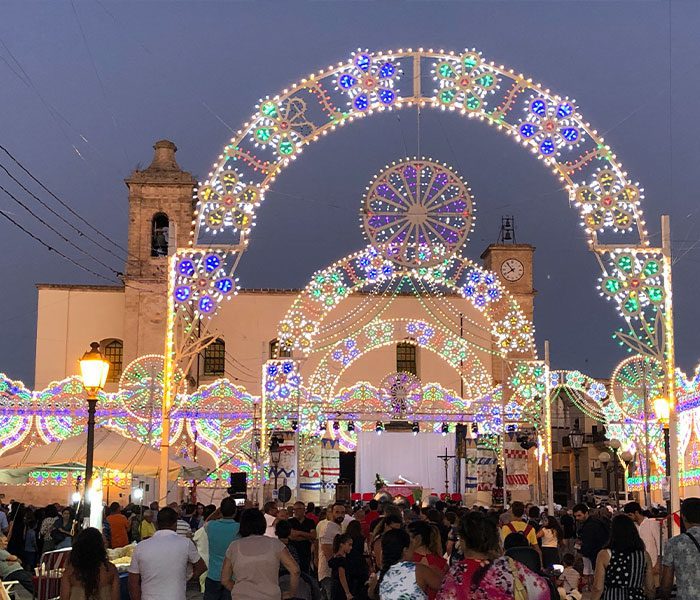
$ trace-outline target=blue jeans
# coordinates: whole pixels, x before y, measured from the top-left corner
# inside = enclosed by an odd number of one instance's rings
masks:
[[[231,596],[231,592],[222,585],[220,581],[216,581],[207,577],[205,580],[205,587],[203,596],[203,600],[230,600]]]

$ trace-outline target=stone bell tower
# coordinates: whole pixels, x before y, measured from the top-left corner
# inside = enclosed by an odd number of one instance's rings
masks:
[[[125,365],[138,356],[151,353],[162,354],[165,334],[167,279],[167,257],[178,247],[188,244],[193,216],[193,191],[196,181],[191,174],[181,169],[175,158],[177,148],[172,141],[160,140],[154,144],[154,155],[151,164],[144,170],[134,170],[125,182],[129,190],[129,209],[128,254],[125,277],[125,294],[124,361]]]

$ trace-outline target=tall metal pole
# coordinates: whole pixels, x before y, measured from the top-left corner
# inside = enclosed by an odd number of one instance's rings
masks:
[[[548,511],[549,516],[554,514],[553,466],[552,459],[552,424],[551,417],[550,386],[550,348],[549,341],[545,339],[544,346],[544,354],[546,385],[544,401],[545,427],[545,461]]]
[[[93,472],[94,452],[94,441],[95,421],[97,398],[96,396],[91,395],[87,398],[88,406],[87,439],[84,492],[84,497],[83,504],[87,516],[89,517],[91,508],[91,500],[90,495]]]
[[[166,332],[164,356],[163,397],[161,416],[162,430],[160,449],[160,462],[158,503],[167,504],[168,480],[170,445],[170,415],[174,397],[173,381],[173,375],[175,367],[175,312],[174,299],[175,269],[177,258],[177,253],[168,256],[168,276],[166,314]]]
[[[647,359],[643,358],[642,367],[643,365],[643,377],[642,381],[643,389],[644,411],[644,417],[645,457],[644,480],[645,502],[647,508],[651,507],[651,478],[650,471],[651,465],[650,461],[649,434],[648,424],[649,402],[647,384]],[[641,454],[639,458],[641,466]]]
[[[664,318],[664,333],[666,368],[666,390],[669,409],[669,442],[668,446],[670,455],[667,467],[669,479],[670,503],[671,511],[676,513],[680,508],[680,496],[678,450],[678,431],[676,405],[675,380],[675,357],[674,326],[672,296],[672,265],[670,227],[670,217],[663,214],[661,218],[662,240],[662,246],[664,262],[665,313]],[[670,522],[674,522],[671,517]]]

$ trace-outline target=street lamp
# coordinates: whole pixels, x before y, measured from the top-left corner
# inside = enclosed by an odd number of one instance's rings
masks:
[[[89,351],[84,354],[80,361],[80,367],[83,384],[87,394],[88,410],[86,460],[84,490],[85,504],[89,506],[93,466],[94,444],[95,414],[98,394],[105,386],[110,364],[101,354],[99,343],[93,342]]]
[[[618,478],[617,461],[619,458],[618,454],[621,446],[621,442],[617,439],[614,438],[608,441],[608,445],[613,453],[612,471],[613,475],[614,483],[614,487],[616,502],[616,508],[619,512],[620,507]]]
[[[579,430],[578,426],[575,426],[569,433],[569,443],[574,455],[575,471],[575,486],[574,503],[578,503],[578,487],[581,480],[580,475],[580,455],[584,442],[584,433]]]
[[[629,467],[634,459],[634,453],[628,450],[624,450],[620,455],[620,459],[621,458],[624,464],[624,482],[625,504],[629,501],[628,487]]]
[[[670,405],[668,400],[662,396],[653,400],[654,411],[658,422],[663,426],[666,473],[665,474],[668,488],[668,492],[666,500],[667,516],[667,524],[669,539],[672,535],[671,493],[670,448],[670,430],[669,426],[670,416]]]
[[[599,454],[598,459],[606,473],[606,486],[609,491],[609,473],[608,466],[611,459],[612,458],[609,452],[603,451]]]
[[[278,488],[278,468],[281,458],[282,451],[280,445],[280,441],[278,437],[273,435],[271,439],[269,451],[270,453],[270,460],[274,468],[274,486],[275,492]]]

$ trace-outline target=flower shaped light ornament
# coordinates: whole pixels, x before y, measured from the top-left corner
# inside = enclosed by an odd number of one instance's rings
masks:
[[[479,111],[487,105],[485,99],[488,94],[494,92],[498,87],[498,79],[495,72],[485,63],[480,53],[473,50],[467,52],[460,57],[436,63],[432,73],[439,86],[435,92],[437,105],[444,107],[452,107],[471,112]]]
[[[663,268],[660,259],[653,257],[640,258],[636,254],[629,252],[622,252],[618,254],[611,254],[612,274],[602,278],[600,285],[601,292],[610,299],[616,300],[620,312],[626,317],[637,318],[648,305],[657,308],[662,308],[665,296],[662,273]]]
[[[225,169],[213,177],[210,182],[201,186],[196,194],[200,204],[198,211],[201,216],[201,221],[207,230],[215,234],[221,232],[227,228],[246,234],[253,225],[255,208],[259,206],[262,199],[262,195],[258,187],[251,183],[247,184],[241,181],[239,173],[233,169]]]
[[[531,98],[525,107],[526,117],[522,119],[518,127],[518,133],[522,141],[533,144],[537,152],[541,157],[546,158],[557,156],[564,147],[572,147],[582,141],[583,135],[579,128],[574,103],[568,100],[557,100],[544,96]]]
[[[392,340],[394,333],[393,323],[384,321],[385,322],[373,322],[369,324],[364,328],[364,332],[370,345],[374,346],[388,343]]]
[[[536,395],[542,396],[546,391],[546,371],[544,365],[533,363],[519,362],[515,368],[515,371],[511,378],[510,383],[512,387],[518,395],[527,401],[533,400]]]
[[[607,390],[604,384],[597,381],[593,381],[586,392],[588,396],[596,402],[600,402],[606,398],[607,398],[608,394]]]
[[[456,366],[460,364],[460,362],[465,360],[467,356],[465,349],[456,341],[448,338],[444,340],[440,353],[451,365]]]
[[[265,389],[269,397],[273,399],[279,398],[285,399],[291,396],[294,391],[299,389],[301,382],[301,378],[297,370],[296,364],[292,361],[284,361],[268,364],[265,369]]]
[[[391,58],[359,51],[353,54],[352,65],[339,73],[336,82],[337,88],[347,94],[350,99],[349,105],[355,110],[361,113],[376,109],[384,109],[393,105],[396,101],[398,96],[394,88],[401,74],[400,70]]]
[[[435,334],[435,330],[427,323],[420,321],[411,321],[406,326],[406,334],[416,340],[418,344],[424,346],[428,344]]]
[[[331,353],[331,359],[343,365],[344,367],[348,365],[360,355],[360,351],[354,338],[348,338],[343,340],[336,345]]]
[[[348,289],[343,280],[342,272],[334,271],[326,272],[317,273],[309,285],[308,294],[311,299],[318,303],[330,308],[336,305],[346,297],[348,293]]]
[[[532,346],[533,341],[532,336],[532,328],[531,324],[521,312],[511,309],[505,316],[494,324],[493,329],[499,348],[506,350],[522,351],[527,349]]]
[[[284,319],[281,323],[279,329],[279,337],[281,345],[287,349],[298,348],[307,351],[310,347],[317,328],[315,323],[307,319],[303,312],[297,310],[291,312],[288,318]]]
[[[596,174],[594,179],[590,183],[575,187],[572,192],[575,205],[580,209],[583,224],[589,232],[602,231],[606,228],[611,228],[615,231],[628,231],[632,229],[637,219],[637,215],[641,214],[639,207],[642,195],[638,186],[627,181],[620,175],[609,169],[601,169]]]
[[[495,274],[488,272],[484,272],[474,269],[469,272],[467,276],[467,282],[463,287],[463,292],[465,296],[472,301],[474,305],[481,310],[489,303],[500,299],[501,295],[500,285]]]
[[[357,259],[357,264],[359,272],[363,274],[368,281],[373,282],[391,277],[394,271],[394,267],[392,263],[384,258],[376,248],[369,246]]]
[[[310,134],[314,128],[313,124],[306,117],[307,105],[302,98],[292,97],[279,102],[268,100],[261,103],[254,123],[251,129],[252,141],[263,148],[270,146],[278,157],[283,159],[301,151],[304,138]]]
[[[566,385],[579,390],[585,389],[586,377],[579,371],[576,370],[572,371],[568,371],[566,374]]]
[[[205,253],[193,252],[180,257],[175,266],[175,284],[173,293],[176,306],[184,311],[191,307],[195,310],[195,315],[213,316],[221,302],[237,292],[237,281],[229,276],[225,270],[224,255],[213,252]]]

